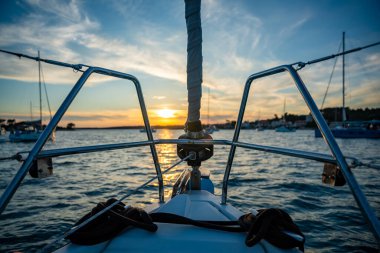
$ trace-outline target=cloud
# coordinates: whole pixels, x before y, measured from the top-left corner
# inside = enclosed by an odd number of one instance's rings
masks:
[[[135,120],[137,118],[141,118],[141,113],[135,109],[129,109],[131,110],[115,111],[116,110],[110,111],[99,111],[95,113],[86,111],[67,111],[63,117],[63,121],[73,121],[77,122],[96,121],[115,121],[125,120],[127,121],[131,119]],[[19,120],[30,120],[32,115],[27,114],[19,113],[2,113],[0,118],[15,118]],[[49,111],[43,111],[43,115],[44,121],[48,121],[49,117]],[[133,114],[135,112],[138,114]],[[36,115],[33,116],[36,118]]]
[[[279,33],[279,37],[289,37],[293,35],[297,29],[301,28],[310,18],[308,15],[306,17],[302,17],[298,20],[292,24],[288,26],[285,26]]]
[[[40,11],[46,12],[48,14],[52,15],[57,16],[61,19],[65,20],[69,20],[71,22],[78,22],[82,21],[82,17],[83,13],[80,12],[81,6],[79,1],[73,0],[68,2],[64,1],[54,0],[45,1],[41,0],[26,0],[25,2],[29,4],[30,7],[35,9],[37,12]]]
[[[26,13],[14,22],[0,24],[0,47],[33,55],[40,49],[43,57],[74,63],[82,63],[99,66],[125,72],[150,81],[157,77],[176,85],[186,85],[186,35],[183,3],[170,3],[166,14],[171,18],[160,16],[152,17],[153,10],[144,9],[141,1],[103,1],[107,10],[119,16],[123,24],[110,28],[123,32],[117,33],[109,32],[110,24],[88,11],[92,2],[78,1],[52,1],[28,0],[20,3]],[[266,29],[268,25],[250,10],[244,9],[243,5],[225,1],[206,0],[202,2],[203,50],[203,87],[210,88],[211,98],[210,112],[216,119],[235,115],[238,111],[246,79],[252,74],[285,63],[274,54],[273,48],[286,41],[286,36],[295,35],[312,17],[307,13],[287,23],[275,34],[269,34]],[[289,112],[308,112],[289,76],[285,74],[256,81],[252,84],[250,101],[252,105],[246,115],[256,118],[260,109],[262,118],[281,112],[284,98],[286,96]],[[374,96],[379,78],[380,68],[380,54],[375,52],[371,54],[364,53],[361,61],[353,61],[347,66],[349,89],[353,104],[378,105]],[[36,63],[1,54],[0,59],[0,78],[32,82],[37,81]],[[317,103],[321,102],[332,67],[332,62],[323,62],[306,68],[299,72]],[[70,70],[43,64],[45,79],[48,84],[73,84],[79,77],[79,73],[74,73]],[[340,81],[334,78],[326,105],[339,104]],[[148,97],[152,99],[155,110],[163,106],[160,100],[167,99],[169,95],[153,92]],[[83,117],[91,116],[107,121],[106,114],[87,114]],[[93,85],[112,79],[105,77],[99,77],[93,80]],[[165,106],[174,109],[176,105],[169,98]],[[203,98],[202,116],[207,108]],[[361,88],[370,94],[366,96],[359,92]],[[143,11],[148,11],[147,17],[142,18]],[[341,72],[341,67],[337,65],[336,73]],[[79,120],[81,115],[71,115]]]
[[[202,4],[203,41],[204,69],[204,82],[205,86],[212,88],[212,92],[218,91],[220,95],[235,94],[241,93],[246,77],[261,66],[256,53],[257,49],[262,37],[262,21],[250,12],[246,10],[240,5],[217,1],[207,1]]]
[[[135,13],[139,11],[139,7],[141,6],[142,2],[143,1],[139,1],[119,0],[105,0],[106,3],[111,5],[113,10],[125,17],[131,16],[130,15],[130,13]]]
[[[153,99],[161,100],[166,98],[166,96],[153,96]]]
[[[110,38],[99,33],[101,25],[86,15],[80,2],[72,1],[64,4],[60,1],[56,1],[45,3],[45,1],[30,1],[22,3],[29,10],[29,14],[16,23],[0,25],[0,47],[5,48],[11,47],[20,52],[36,55],[36,48],[40,48],[44,57],[72,63],[83,63],[93,65],[98,65],[128,73],[135,72],[178,81],[184,83],[186,79],[185,74],[185,57],[177,53],[163,50],[158,43],[145,42],[148,46],[133,44],[121,39]],[[23,66],[19,69],[16,60],[9,60],[10,57],[2,56],[0,60],[0,64],[5,67],[0,71],[0,77],[6,79],[15,79],[25,81],[36,81],[34,70],[35,66]],[[46,67],[52,74],[47,76],[47,83],[72,83],[77,78],[66,78],[55,67]],[[144,28],[147,34],[155,30],[148,28]],[[103,78],[98,81],[109,80]]]
[[[50,58],[62,61],[75,62],[80,58],[78,53],[70,49],[68,44],[72,41],[76,39],[78,35],[97,28],[98,24],[78,12],[80,7],[76,1],[72,1],[68,4],[62,4],[62,1],[28,1],[21,4],[29,11],[28,14],[18,20],[18,22],[0,25],[0,32],[2,35],[0,38],[0,44],[1,48],[13,50],[32,55],[37,57],[37,49],[41,50],[41,58]],[[20,61],[14,57],[2,54],[0,58],[0,63],[2,67],[0,71],[0,77],[6,79],[12,79],[24,81],[35,82],[37,78],[35,70],[37,68],[36,64],[27,60]],[[48,83],[68,83],[72,84],[77,77],[73,77],[69,75],[61,68],[45,65],[47,72],[51,72],[52,76],[46,73]]]

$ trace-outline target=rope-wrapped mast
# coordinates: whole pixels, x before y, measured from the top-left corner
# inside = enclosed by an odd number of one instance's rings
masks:
[[[188,37],[187,46],[187,78],[188,100],[188,115],[186,125],[185,124],[186,133],[180,136],[179,139],[203,139],[212,140],[211,136],[203,131],[200,119],[200,113],[202,90],[202,34],[200,10],[201,10],[201,0],[185,0],[185,14]],[[177,154],[181,159],[191,154],[194,155],[192,159],[188,160],[188,165],[193,167],[192,168],[190,179],[190,190],[201,190],[201,173],[199,169],[201,162],[206,160],[213,156],[213,144],[205,144],[200,146],[189,144],[177,144]]]
[[[187,44],[187,78],[188,100],[188,116],[186,124],[187,130],[191,132],[198,132],[202,130],[200,119],[200,113],[202,90],[202,34],[200,10],[201,8],[201,0],[185,0],[185,14],[188,37]]]

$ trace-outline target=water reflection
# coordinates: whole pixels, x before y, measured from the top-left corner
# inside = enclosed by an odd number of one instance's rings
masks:
[[[161,170],[163,171],[173,165],[179,159],[176,153],[177,149],[176,145],[172,144],[165,144],[161,145],[156,145],[156,149],[158,154],[159,161],[161,166]],[[164,194],[166,199],[170,198],[172,190],[173,185],[185,166],[186,166],[186,162],[179,165],[169,172],[163,175],[163,177],[165,188]],[[155,138],[160,139],[176,139],[180,135],[179,131],[174,131],[166,129],[160,129],[155,133]],[[159,185],[156,181],[154,185]]]
[[[118,198],[141,185],[156,175],[149,146],[143,147],[58,157],[54,159],[54,176],[41,180],[26,177],[4,214],[11,218],[0,220],[1,250],[5,251],[17,248],[23,251],[32,251],[44,245],[44,241],[57,234],[61,234],[68,229],[83,215],[93,208],[95,204],[111,197]],[[306,247],[308,251],[329,252],[333,251],[352,252],[354,247],[364,247],[375,252],[376,244],[365,223],[347,186],[338,189],[321,184],[322,165],[316,162],[238,148],[231,171],[228,192],[228,202],[244,212],[262,208],[275,207],[287,210],[305,233],[307,238]],[[49,148],[56,148],[82,145],[79,140],[88,140],[88,144],[95,143],[101,135],[103,143],[146,140],[146,133],[141,133],[137,130],[80,130],[71,132],[59,130],[56,144],[48,143]],[[274,131],[256,132],[248,130],[241,132],[242,140],[276,146],[284,145],[300,149],[304,147],[311,151],[324,152],[326,145],[322,139],[314,139],[314,131],[298,131],[296,135],[279,134],[274,137]],[[337,140],[345,155],[358,157],[367,163],[379,164],[378,140]],[[354,171],[356,176],[375,211],[379,216],[380,204],[380,190],[378,182],[378,170],[363,167]],[[222,181],[230,147],[216,145],[212,159],[205,161],[202,166],[210,170],[217,196],[221,194]],[[158,200],[158,185],[156,181],[124,201],[127,204],[143,207]],[[162,170],[166,169],[178,160],[176,153],[176,145],[156,145]],[[0,190],[4,190],[20,165],[14,161],[4,161],[1,167]],[[0,153],[4,156],[10,156],[22,150],[30,150],[33,144],[17,143],[0,143]],[[181,171],[188,166],[183,163],[164,176],[165,199],[169,200],[173,183]],[[154,134],[156,139],[175,139],[182,134],[183,130],[159,130]],[[231,139],[234,131],[222,130],[213,135],[214,139]],[[345,237],[347,244],[335,243]],[[326,238],[322,245],[320,238]]]

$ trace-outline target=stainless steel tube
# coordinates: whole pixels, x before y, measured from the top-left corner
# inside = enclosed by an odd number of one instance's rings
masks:
[[[163,181],[160,167],[151,129],[144,101],[140,84],[138,80],[134,76],[127,74],[115,71],[97,67],[89,67],[81,76],[61,105],[58,110],[41,135],[18,171],[15,176],[5,190],[0,199],[0,214],[3,212],[12,197],[32,165],[33,162],[39,154],[54,128],[56,127],[66,111],[81,89],[86,81],[92,73],[95,73],[112,76],[132,81],[135,85],[142,113],[150,147],[156,171],[159,184],[159,196],[160,202],[164,201]],[[71,152],[79,152],[80,148],[76,150],[71,150]]]
[[[361,211],[367,222],[372,230],[374,235],[378,242],[380,242],[380,224],[374,211],[370,206],[355,177],[349,167],[331,131],[307,89],[302,80],[295,69],[291,66],[286,66],[287,71],[289,72],[295,82],[296,85],[301,94],[310,110],[313,117],[325,141],[328,145],[339,166],[342,171],[344,176]]]
[[[291,149],[247,143],[239,142],[232,142],[228,140],[205,140],[183,139],[159,139],[152,141],[145,141],[124,143],[108,144],[89,146],[74,147],[57,149],[43,150],[37,156],[37,158],[55,157],[69,155],[87,153],[131,148],[151,145],[153,143],[157,145],[176,144],[182,144],[203,145],[207,144],[220,145],[233,145],[237,147],[271,153],[284,155],[301,158],[322,162],[326,162],[336,164],[336,159],[332,156],[327,154]],[[346,157],[346,159],[358,160],[356,158]],[[29,152],[21,152],[17,154],[26,154]]]
[[[45,144],[51,133],[56,126],[80,90],[85,82],[94,70],[92,68],[88,68],[81,76],[77,82],[63,102],[60,107],[38,139],[36,143],[26,159],[18,171],[15,176],[5,190],[0,199],[0,214],[3,212],[7,205],[22,181],[28,172],[35,158]]]
[[[235,130],[233,139],[233,143],[237,143],[238,141],[240,130],[249,93],[250,87],[253,80],[267,76],[272,75],[286,71],[290,74],[310,111],[325,141],[328,145],[338,165],[341,169],[346,180],[363,215],[366,219],[376,239],[380,242],[380,224],[373,210],[369,205],[367,200],[350,169],[326,122],[307,89],[297,72],[291,65],[284,65],[254,74],[249,77],[246,82]],[[227,198],[227,193],[228,181],[231,169],[236,148],[236,145],[232,145],[231,148],[223,180],[222,198],[221,202],[225,205]]]

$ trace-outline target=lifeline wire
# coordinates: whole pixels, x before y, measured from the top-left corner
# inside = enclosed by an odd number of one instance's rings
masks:
[[[362,50],[368,48],[380,45],[380,42],[376,42],[362,47],[359,47],[341,52],[342,53],[335,54],[328,56],[323,57],[309,61],[305,62],[297,62],[289,65],[297,65],[297,71],[303,68],[307,65],[310,65],[332,59],[339,56],[348,54]]]
[[[359,161],[359,162],[358,166],[362,166],[374,169],[376,169],[380,170],[380,165],[373,164],[369,163],[363,163]]]
[[[47,252],[47,248],[48,249],[53,245],[74,233],[78,230],[86,225],[95,219],[108,211],[125,199],[130,196],[132,195],[152,182],[159,177],[155,176],[140,186],[128,193],[118,200],[107,207],[101,211],[97,213],[78,225],[73,227],[68,231],[61,236],[50,243],[41,249],[39,252]],[[163,175],[184,161],[194,156],[194,154],[191,154],[186,157],[180,160],[175,163],[170,167],[162,172]]]
[[[50,104],[48,94],[45,80],[43,70],[42,65],[40,65],[40,69],[42,77],[42,82],[44,87],[45,93],[46,98],[49,111],[50,117],[50,121],[52,118],[52,116]]]
[[[332,71],[330,75],[328,85],[323,98],[322,104],[320,108],[320,110],[322,110],[324,106],[325,101],[328,93],[329,88],[331,84],[332,79],[335,69],[338,59],[338,57],[336,57],[335,60]],[[340,50],[342,45],[342,42],[341,42],[338,49],[338,54]]]
[[[320,62],[328,60],[339,56],[348,54],[362,50],[368,48],[380,45],[380,41],[375,43],[374,43],[348,50],[346,50],[340,53],[327,56],[312,60],[305,62],[296,62],[290,65],[294,66],[294,65],[298,66],[296,68],[297,71],[302,69],[303,68],[307,65],[311,65]],[[53,60],[45,59],[38,57],[34,57],[27,55],[15,52],[0,49],[0,53],[1,52],[8,54],[14,55],[20,58],[22,57],[38,61],[41,61],[49,64],[72,68],[75,71],[85,72],[81,69],[84,67],[90,67],[89,65],[83,64],[72,64]]]
[[[83,72],[82,67],[89,67],[88,65],[82,64],[73,64],[62,62],[57,61],[53,60],[45,59],[38,57],[34,57],[27,55],[6,50],[0,49],[0,52],[17,56],[20,58],[22,57],[30,59],[41,62],[41,61],[49,64],[72,68],[74,71],[78,71]]]

